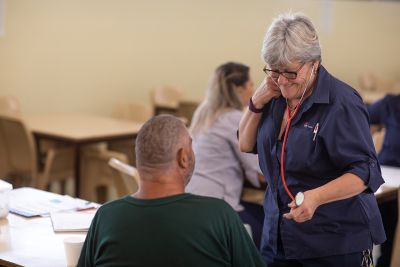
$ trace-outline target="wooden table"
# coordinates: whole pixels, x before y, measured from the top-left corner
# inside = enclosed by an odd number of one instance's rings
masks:
[[[38,153],[40,152],[40,141],[44,139],[60,142],[64,142],[74,146],[76,152],[75,163],[75,187],[76,195],[80,196],[80,152],[82,146],[99,142],[107,142],[117,140],[133,140],[136,136],[142,124],[129,121],[116,119],[107,117],[101,117],[93,115],[73,114],[36,114],[34,115],[24,115],[23,118],[32,131],[34,135]]]

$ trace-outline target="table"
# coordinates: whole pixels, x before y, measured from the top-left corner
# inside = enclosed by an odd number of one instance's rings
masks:
[[[33,115],[25,115],[22,117],[34,135],[38,153],[40,153],[40,141],[44,139],[54,141],[67,143],[71,145],[75,148],[75,186],[76,196],[80,195],[80,154],[81,146],[101,142],[106,142],[120,140],[133,140],[143,124],[130,121],[92,115],[78,114],[35,114]]]
[[[63,240],[66,236],[77,235],[85,236],[87,232],[78,232],[54,233],[50,217],[38,217],[26,218],[15,214],[9,213],[7,217],[0,219],[0,266],[16,266],[49,267],[63,267],[67,266]],[[52,197],[48,195],[48,193],[44,191],[32,188],[31,194],[35,195],[19,194],[17,200],[10,197],[10,201],[18,201],[19,197],[22,201],[28,198],[34,202],[43,204],[43,200],[50,201]],[[82,212],[95,213],[96,209],[92,209]],[[63,196],[53,193],[51,194],[61,198]],[[96,203],[92,204],[96,207],[100,206]],[[39,194],[43,193],[43,197]],[[82,200],[78,200],[79,204]]]
[[[67,266],[63,242],[63,238],[69,235],[86,235],[86,233],[54,233],[51,223],[50,217],[40,217],[28,219],[14,214],[9,214],[6,218],[0,219],[0,266],[16,266],[49,267],[63,267]]]
[[[382,175],[385,181],[385,184],[384,184],[379,188],[375,194],[378,202],[380,203],[397,199],[397,196],[398,190],[400,186],[400,168],[398,167],[394,167],[381,165],[381,167]]]

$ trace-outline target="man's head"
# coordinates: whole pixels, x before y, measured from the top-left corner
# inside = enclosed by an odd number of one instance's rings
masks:
[[[195,161],[191,143],[191,138],[185,126],[182,121],[175,117],[170,115],[161,115],[152,118],[145,123],[139,132],[136,141],[136,166],[142,179],[157,179],[171,173],[182,179],[185,185],[188,183],[193,172]]]

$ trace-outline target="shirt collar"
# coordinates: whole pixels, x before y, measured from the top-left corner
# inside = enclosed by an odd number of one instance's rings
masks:
[[[318,70],[318,76],[314,90],[314,91],[311,95],[308,102],[312,103],[329,104],[329,94],[332,84],[332,78],[331,76],[325,68],[321,65]]]

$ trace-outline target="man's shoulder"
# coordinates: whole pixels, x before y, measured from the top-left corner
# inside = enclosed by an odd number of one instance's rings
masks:
[[[204,206],[202,207],[207,208],[211,207],[213,209],[219,208],[221,209],[233,210],[225,201],[217,198],[205,196],[201,196],[192,194],[190,194],[190,197],[186,199],[187,201],[192,203],[195,205]]]

